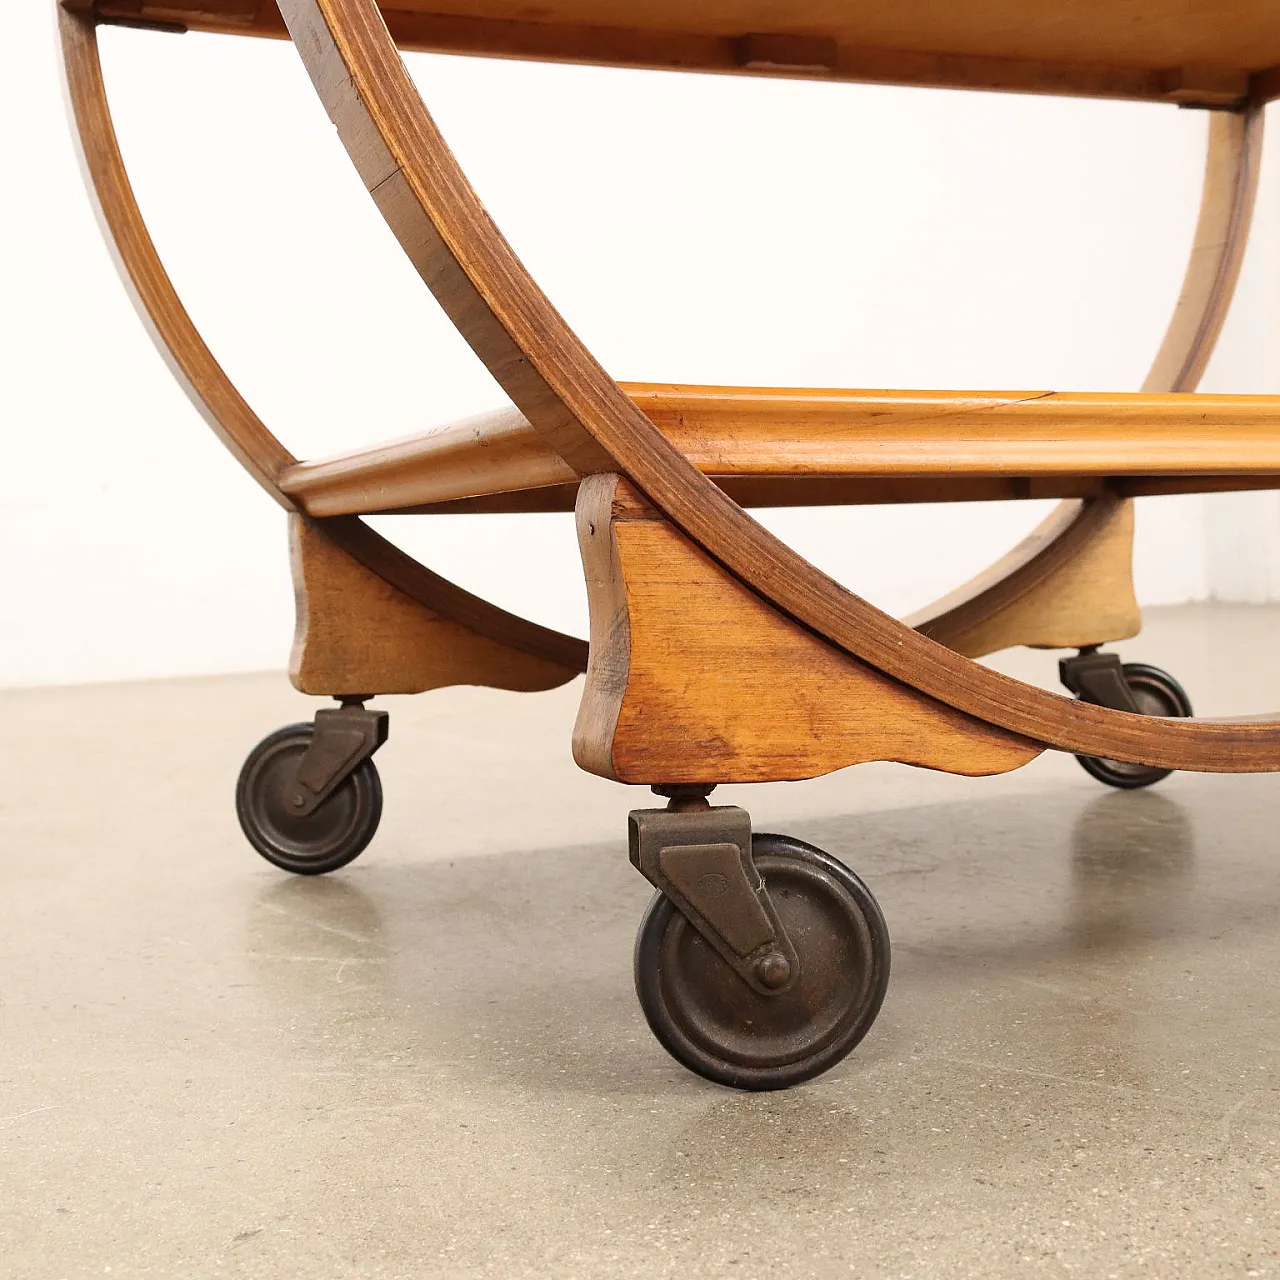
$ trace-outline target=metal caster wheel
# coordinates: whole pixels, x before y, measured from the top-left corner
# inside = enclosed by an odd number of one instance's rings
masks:
[[[890,940],[879,906],[865,884],[834,857],[804,842],[779,835],[757,834],[752,837],[752,857],[799,960],[799,977],[778,995],[762,994],[746,984],[663,893],[655,895],[640,925],[635,952],[635,980],[640,1003],[652,1031],[669,1053],[684,1066],[713,1082],[748,1090],[778,1090],[810,1079],[841,1061],[867,1033],[882,1004],[890,972]]]
[[[257,745],[246,759],[236,786],[236,811],[244,834],[259,854],[278,867],[297,874],[318,875],[338,869],[355,859],[372,839],[381,818],[382,790],[374,762],[365,758],[328,795],[301,817],[296,811],[303,799],[298,781],[299,767],[312,742],[314,731],[312,724],[300,723],[277,730]]]
[[[1123,677],[1131,690],[1137,711],[1145,715],[1186,718],[1194,715],[1188,695],[1180,684],[1168,673],[1156,667],[1138,663],[1129,663],[1122,666]],[[1149,786],[1168,776],[1174,770],[1082,755],[1076,758],[1085,771],[1102,783],[1121,789],[1136,789]]]

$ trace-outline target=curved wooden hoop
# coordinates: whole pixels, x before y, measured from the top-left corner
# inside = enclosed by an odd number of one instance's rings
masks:
[[[1182,287],[1163,341],[1141,389],[1147,392],[1194,392],[1214,351],[1234,294],[1249,236],[1260,171],[1265,107],[1256,103],[1239,112],[1210,113],[1208,149],[1200,210]]]
[[[1240,272],[1256,200],[1265,114],[1260,104],[1240,112],[1211,112],[1201,205],[1181,290],[1159,350],[1141,388],[1146,392],[1190,392],[1196,389],[1220,336]],[[969,581],[906,619],[907,624],[946,644],[998,614],[1048,580],[1113,517],[1114,499],[1072,499],[1061,503],[1009,554]]]
[[[129,180],[110,113],[93,17],[59,7],[58,14],[68,101],[86,183],[106,241],[120,275],[154,343],[193,404],[240,463],[283,508],[297,510],[293,500],[277,486],[279,471],[296,461],[247,404],[205,344],[172,285],[148,231]],[[566,679],[586,668],[588,642],[540,626],[500,609],[427,569],[356,518],[317,521],[335,544],[410,598],[490,639],[567,669]]]
[[[1064,750],[1180,769],[1262,772],[1280,768],[1280,720],[1230,722],[1166,720],[1107,710],[1028,686],[968,660],[883,613],[828,578],[759,525],[670,445],[602,369],[542,293],[492,222],[433,123],[404,66],[374,0],[282,0],[280,6],[296,47],[360,175],[404,249],[457,327],[527,418],[581,475],[593,470],[620,470],[642,488],[658,509],[759,595],[830,642],[924,693],[983,720]]]
[[[288,510],[295,505],[274,483],[278,471],[296,461],[246,403],[208,349],[174,289],[143,220],[122,157],[109,108],[93,17],[59,7],[58,16],[68,106],[86,185],[106,243],[119,274],[150,337],[189,399],[222,441],[265,491]]]

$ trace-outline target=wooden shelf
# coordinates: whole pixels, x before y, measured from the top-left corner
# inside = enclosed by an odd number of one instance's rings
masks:
[[[1280,400],[1262,396],[798,390],[629,384],[622,389],[692,463],[756,505],[806,505],[819,499],[859,502],[923,501],[1088,495],[1110,478],[1123,477],[1131,492],[1185,491],[1190,488],[1255,487],[1250,477],[1280,477]],[[279,486],[315,517],[400,510],[524,493],[521,509],[560,509],[578,477],[514,408],[421,434],[327,459],[294,464],[282,473]]]
[[[1274,0],[962,0],[947,5],[931,0],[719,0],[548,0],[534,9],[518,0],[390,0],[380,6],[391,33],[403,48],[555,61],[1152,100],[1223,107],[1280,93],[1280,30]],[[101,0],[96,11],[103,19],[282,37],[285,28],[274,3],[264,0]],[[91,0],[72,0],[87,9]]]

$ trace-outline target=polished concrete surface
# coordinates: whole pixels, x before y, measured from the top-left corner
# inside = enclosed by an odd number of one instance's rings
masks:
[[[328,880],[292,879],[254,856],[238,834],[229,794],[243,753],[260,735],[311,711],[278,675],[0,693],[0,904],[0,1274],[32,1280],[93,1276],[399,1277],[474,1276],[729,1277],[1280,1276],[1280,778],[1175,775],[1148,793],[1109,793],[1065,757],[1048,756],[1007,777],[974,781],[874,765],[804,784],[731,791],[758,822],[822,844],[861,873],[879,897],[895,940],[893,980],[881,1018],[857,1052],[827,1077],[784,1094],[740,1096],[687,1075],[649,1037],[630,986],[632,932],[649,894],[623,853],[625,811],[648,797],[578,773],[567,755],[577,687],[533,697],[467,689],[392,701],[392,739],[379,758],[388,800],[382,830],[362,859]],[[1181,676],[1204,713],[1280,707],[1279,609],[1204,607],[1151,611],[1147,634],[1121,649]],[[1001,665],[1051,683],[1054,657],[1019,652]]]

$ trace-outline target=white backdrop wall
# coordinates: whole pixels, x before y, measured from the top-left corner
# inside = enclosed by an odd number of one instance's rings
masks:
[[[1205,116],[1161,107],[528,65],[420,56],[410,62],[424,96],[503,230],[605,366],[621,379],[817,386],[1132,389],[1140,383],[1176,296],[1199,197]],[[171,380],[135,318],[96,231],[65,128],[50,13],[29,4],[15,17],[24,55],[0,86],[2,117],[23,124],[0,135],[0,171],[12,175],[0,253],[6,480],[0,516],[0,684],[89,681],[283,666],[293,625],[282,515],[222,449]],[[157,242],[200,328],[249,401],[295,453],[306,457],[420,429],[503,402],[501,393],[444,320],[365,196],[288,44],[107,30],[103,49],[122,143]],[[983,567],[1037,522],[1047,503],[767,513],[764,521],[835,576],[895,612],[918,606]],[[1273,495],[1147,499],[1140,513],[1136,576],[1144,603],[1280,597],[1280,505]],[[386,518],[380,526],[437,570],[508,607],[555,626],[584,632],[585,606],[569,516]],[[1280,390],[1280,263],[1273,248],[1280,204],[1271,172],[1240,299],[1205,389]]]

